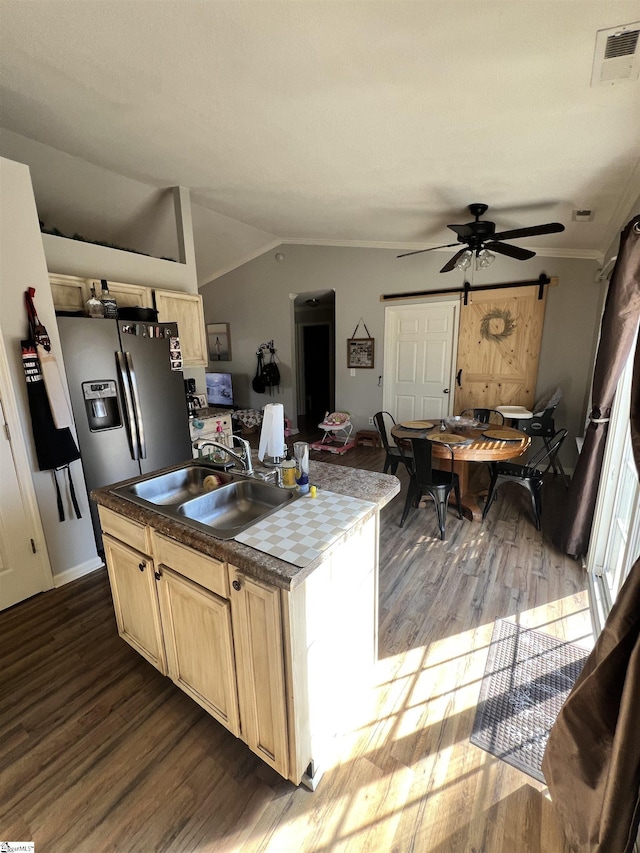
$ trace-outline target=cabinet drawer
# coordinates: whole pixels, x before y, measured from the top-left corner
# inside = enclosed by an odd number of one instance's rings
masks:
[[[229,598],[226,564],[178,543],[156,532],[154,533],[156,562],[163,564],[208,590],[224,598]]]
[[[148,555],[152,553],[151,533],[150,528],[99,505],[98,509],[102,531],[123,542],[138,551]]]

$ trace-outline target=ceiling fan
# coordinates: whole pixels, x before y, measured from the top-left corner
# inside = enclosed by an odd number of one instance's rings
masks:
[[[465,244],[441,269],[441,273],[449,272],[455,268],[466,269],[470,266],[474,256],[476,257],[476,267],[480,269],[490,265],[496,257],[491,253],[495,252],[520,260],[526,260],[535,256],[536,252],[501,241],[521,237],[564,232],[564,226],[560,223],[550,223],[495,233],[495,223],[479,219],[489,209],[487,204],[475,203],[468,206],[471,215],[475,217],[475,221],[463,225],[451,224],[446,226],[456,233],[458,238],[457,242],[427,249],[413,251],[396,256],[399,258],[443,248],[447,248]]]

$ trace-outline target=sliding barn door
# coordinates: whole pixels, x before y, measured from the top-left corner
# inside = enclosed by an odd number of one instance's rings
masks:
[[[463,409],[479,407],[494,408],[500,405],[520,405],[531,409],[534,401],[546,301],[546,287],[542,299],[538,299],[539,287],[527,286],[509,289],[471,293],[467,305],[461,304],[455,400],[455,412],[460,413]]]

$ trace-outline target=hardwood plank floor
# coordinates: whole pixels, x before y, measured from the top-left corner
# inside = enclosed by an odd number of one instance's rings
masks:
[[[398,526],[406,493],[406,475],[399,471],[404,489],[382,513],[380,553],[380,653],[368,717],[340,740],[336,765],[328,769],[316,793],[288,784],[118,638],[105,569],[0,613],[0,839],[35,841],[36,852],[79,853],[168,851],[175,853],[386,851],[405,853],[569,853],[543,785],[468,743],[494,621],[503,617],[590,648],[593,642],[584,574],[578,564],[558,552],[532,524],[524,489],[504,487],[483,526],[448,516],[446,541],[440,542],[433,508],[414,510],[402,531]],[[384,455],[381,450],[358,448],[342,457],[314,452],[312,459],[380,471]],[[552,518],[554,502],[562,499],[562,485],[552,480],[545,487],[544,519]]]

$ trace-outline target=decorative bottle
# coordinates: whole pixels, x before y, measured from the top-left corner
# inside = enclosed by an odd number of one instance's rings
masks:
[[[91,285],[91,297],[86,303],[86,309],[87,315],[91,318],[104,318],[104,305],[96,296],[95,287]]]
[[[100,300],[104,309],[104,317],[108,319],[117,319],[118,315],[116,299],[110,295],[107,280],[102,279],[101,282],[101,295]]]

